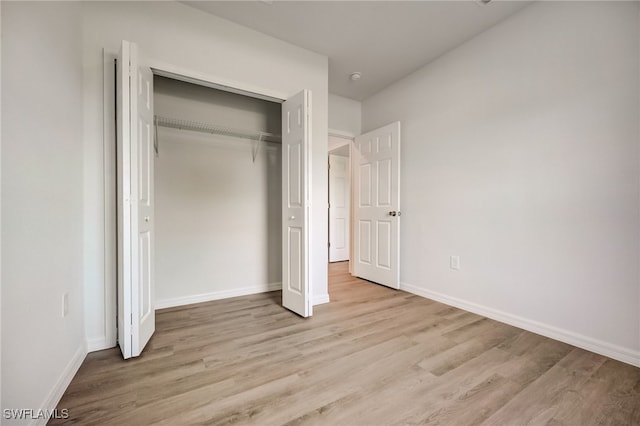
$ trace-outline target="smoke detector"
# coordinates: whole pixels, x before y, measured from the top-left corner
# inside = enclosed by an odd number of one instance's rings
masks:
[[[362,76],[361,72],[352,72],[349,77],[351,81],[356,81],[360,80]]]

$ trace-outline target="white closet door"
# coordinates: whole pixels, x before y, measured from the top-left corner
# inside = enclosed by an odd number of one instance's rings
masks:
[[[155,329],[154,288],[154,186],[153,105],[153,77],[150,69],[139,66],[137,45],[123,40],[117,63],[117,123],[118,219],[118,340],[124,359],[139,356]]]
[[[358,137],[355,141],[354,158],[353,163],[355,168],[354,179],[355,200],[354,211],[354,251],[353,274],[359,277],[394,288],[399,289],[400,187],[400,123],[396,122]]]
[[[310,117],[311,92],[305,90],[282,103],[282,213],[283,217],[282,226],[283,234],[282,239],[283,251],[282,292],[283,306],[303,317],[312,316],[312,309],[310,297],[309,270],[309,214],[310,210],[309,195],[309,169]]]
[[[329,261],[333,262],[349,260],[350,221],[349,204],[350,199],[349,178],[349,157],[330,154],[329,157],[329,190],[330,194],[329,209]]]

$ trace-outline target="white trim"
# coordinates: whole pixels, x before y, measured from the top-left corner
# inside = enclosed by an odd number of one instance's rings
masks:
[[[633,365],[640,367],[640,351],[635,351],[630,348],[623,347],[576,333],[571,331],[511,314],[505,312],[429,290],[413,285],[401,282],[400,289],[411,293],[477,314],[538,334],[560,341]]]
[[[184,82],[211,88],[244,96],[263,100],[276,103],[283,103],[284,99],[274,97],[233,87],[223,84],[188,76],[181,74],[179,74],[161,69],[152,68],[151,67],[152,74]]]
[[[105,302],[104,319],[104,336],[90,340],[104,339],[104,348],[109,348],[117,345],[117,302],[116,298],[117,278],[117,237],[116,218],[117,214],[116,164],[116,131],[115,120],[116,110],[115,102],[106,102],[107,96],[113,95],[115,89],[114,85],[115,79],[115,60],[117,56],[110,55],[103,48],[103,100],[102,105],[103,113],[102,132],[103,136],[102,147],[103,209],[103,283],[103,293]],[[88,349],[90,351],[99,349]]]
[[[325,304],[330,302],[330,298],[328,293],[318,296],[313,296],[312,303],[314,306],[317,305]]]
[[[334,129],[329,128],[328,131],[329,136],[344,138],[354,139],[357,135],[351,132]]]
[[[41,408],[43,412],[46,410],[53,411],[57,406],[72,380],[82,364],[87,354],[87,349],[84,343],[79,346],[67,365],[62,372],[53,388],[51,390],[43,402]],[[39,418],[34,420],[31,424],[36,425],[46,425],[48,419],[43,418]]]
[[[211,301],[235,297],[256,294],[279,290],[283,287],[281,282],[277,282],[275,283],[271,283],[261,286],[245,287],[228,290],[223,290],[207,293],[161,300],[155,300],[155,309],[161,309]]]
[[[221,77],[217,75],[202,73],[160,60],[156,58],[145,56],[144,61],[145,66],[149,66],[154,72],[154,74],[163,75],[172,75],[187,78],[191,81],[198,81],[202,84],[212,84],[220,88],[224,87],[226,91],[239,91],[253,97],[259,97],[276,102],[288,99],[292,94],[288,94],[262,87],[260,87]]]

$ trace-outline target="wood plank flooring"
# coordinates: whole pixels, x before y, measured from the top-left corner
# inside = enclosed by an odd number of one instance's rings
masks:
[[[67,423],[130,425],[156,424],[269,425],[395,425],[422,424],[445,425],[602,425],[640,425],[640,369],[525,331],[401,291],[396,291],[351,277],[347,271],[347,262],[329,265],[331,303],[315,307],[313,317],[305,320],[281,308],[279,291],[162,310],[157,313],[156,333],[140,358],[122,361],[118,348],[89,354],[57,407],[70,410]]]

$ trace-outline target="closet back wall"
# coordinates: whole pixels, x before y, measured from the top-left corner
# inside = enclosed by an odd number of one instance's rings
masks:
[[[156,248],[156,307],[160,308],[274,290],[281,288],[281,148],[275,144],[262,144],[254,163],[252,157],[253,143],[248,140],[160,127],[158,131],[159,153],[155,164]],[[281,105],[161,77],[155,77],[155,113],[160,116],[221,125],[227,127],[281,133]]]

